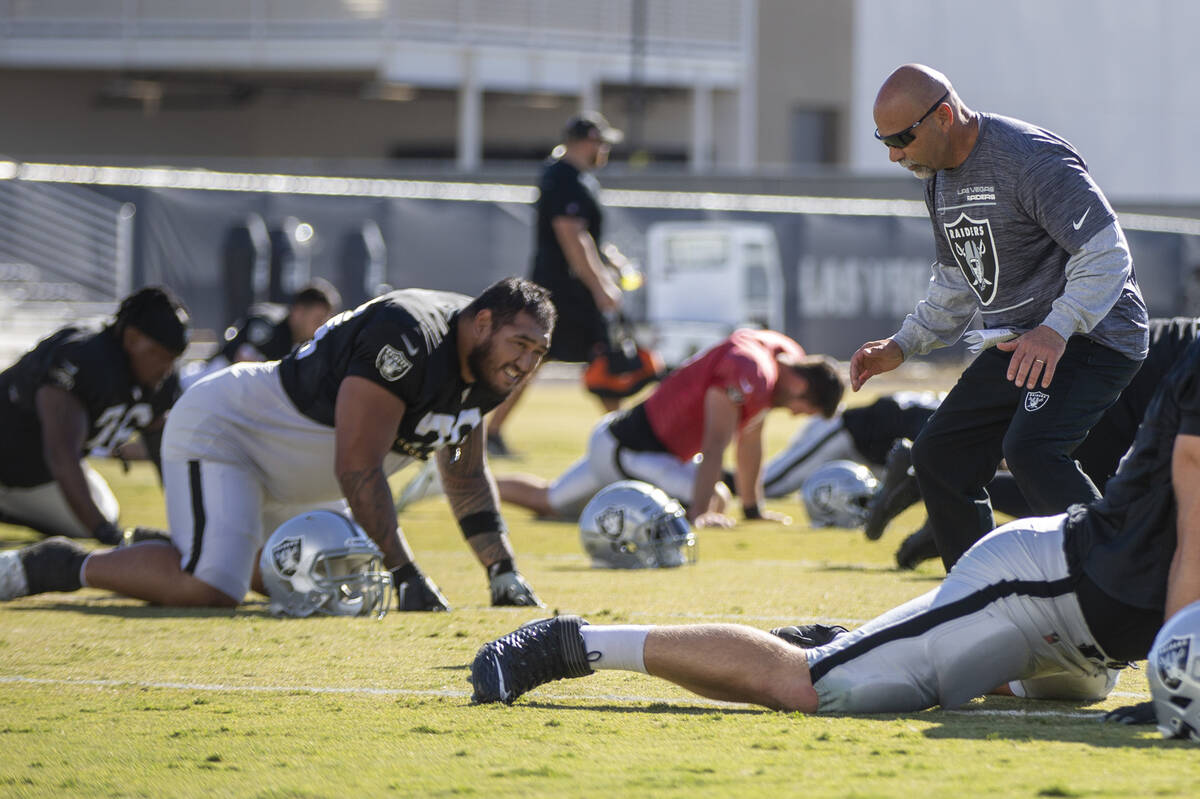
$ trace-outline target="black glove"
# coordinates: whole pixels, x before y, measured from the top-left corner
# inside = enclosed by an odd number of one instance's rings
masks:
[[[172,543],[169,532],[164,530],[142,526],[127,528],[123,531],[123,538],[120,546],[130,546],[134,544],[150,541],[160,542],[169,544]]]
[[[122,530],[113,523],[109,521],[105,520],[95,527],[92,532],[92,536],[98,541],[103,544],[111,546],[117,546],[121,544],[123,535]]]
[[[1148,725],[1155,724],[1157,720],[1153,700],[1121,707],[1106,713],[1102,720],[1106,722],[1118,723],[1128,725]]]
[[[771,634],[783,639],[792,645],[806,649],[820,647],[830,642],[840,635],[848,632],[847,628],[837,625],[810,624],[782,627],[770,630]]]
[[[510,606],[545,607],[544,603],[537,597],[528,583],[516,570],[507,572],[490,577],[491,605],[496,606]]]
[[[433,581],[410,565],[406,567],[398,567],[392,570],[393,584],[397,594],[397,611],[450,611],[450,606]]]

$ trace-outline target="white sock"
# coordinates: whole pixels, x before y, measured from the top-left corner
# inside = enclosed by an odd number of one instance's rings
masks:
[[[647,625],[585,625],[580,629],[588,655],[589,666],[594,669],[619,669],[646,673],[643,657],[645,641],[651,627]]]
[[[28,595],[28,586],[24,569],[17,550],[0,551],[0,600],[8,600]]]
[[[84,576],[85,574],[87,563],[95,552],[93,552],[88,554],[83,561],[80,567],[79,574],[79,580],[81,584],[81,587],[88,587],[88,583],[86,581]]]

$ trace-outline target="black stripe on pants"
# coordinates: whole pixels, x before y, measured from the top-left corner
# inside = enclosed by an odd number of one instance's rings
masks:
[[[192,459],[188,464],[189,472],[188,476],[192,504],[193,526],[193,538],[190,557],[183,570],[189,574],[193,573],[201,553],[206,521],[203,498],[200,462]]]
[[[940,625],[980,611],[1002,598],[1019,595],[1040,598],[1053,598],[1073,591],[1076,579],[1070,576],[1053,581],[1013,580],[1001,581],[953,602],[935,606],[897,624],[866,636],[853,644],[818,660],[809,670],[814,684],[834,668],[864,655],[878,647],[897,640],[920,637]]]

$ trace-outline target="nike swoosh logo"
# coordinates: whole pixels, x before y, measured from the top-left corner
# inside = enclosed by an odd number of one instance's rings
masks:
[[[406,336],[402,334],[401,337],[407,351],[410,356],[414,356],[417,355],[418,351],[410,342]]]
[[[508,697],[508,692],[506,688],[501,665],[496,654],[492,653],[492,658],[494,666],[496,670],[498,686],[498,694],[502,701],[507,701]]]
[[[1090,212],[1090,206],[1079,219],[1079,220],[1072,223],[1073,227],[1076,231],[1080,230],[1086,218]]]

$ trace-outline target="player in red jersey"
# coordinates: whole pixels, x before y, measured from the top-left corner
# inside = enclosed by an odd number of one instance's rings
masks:
[[[729,495],[721,482],[723,454],[731,441],[737,440],[735,481],[746,518],[787,522],[787,517],[763,510],[760,473],[763,456],[762,430],[765,412],[774,407],[788,408],[793,414],[834,415],[845,387],[832,361],[824,356],[808,356],[797,342],[773,331],[741,329],[678,368],[640,405],[606,416],[593,430],[586,455],[551,483],[531,475],[510,475],[496,478],[502,500],[526,507],[546,516],[574,517],[598,490],[617,480],[636,479],[656,485],[688,507],[688,519],[697,526],[732,526],[733,520],[723,512]]]

